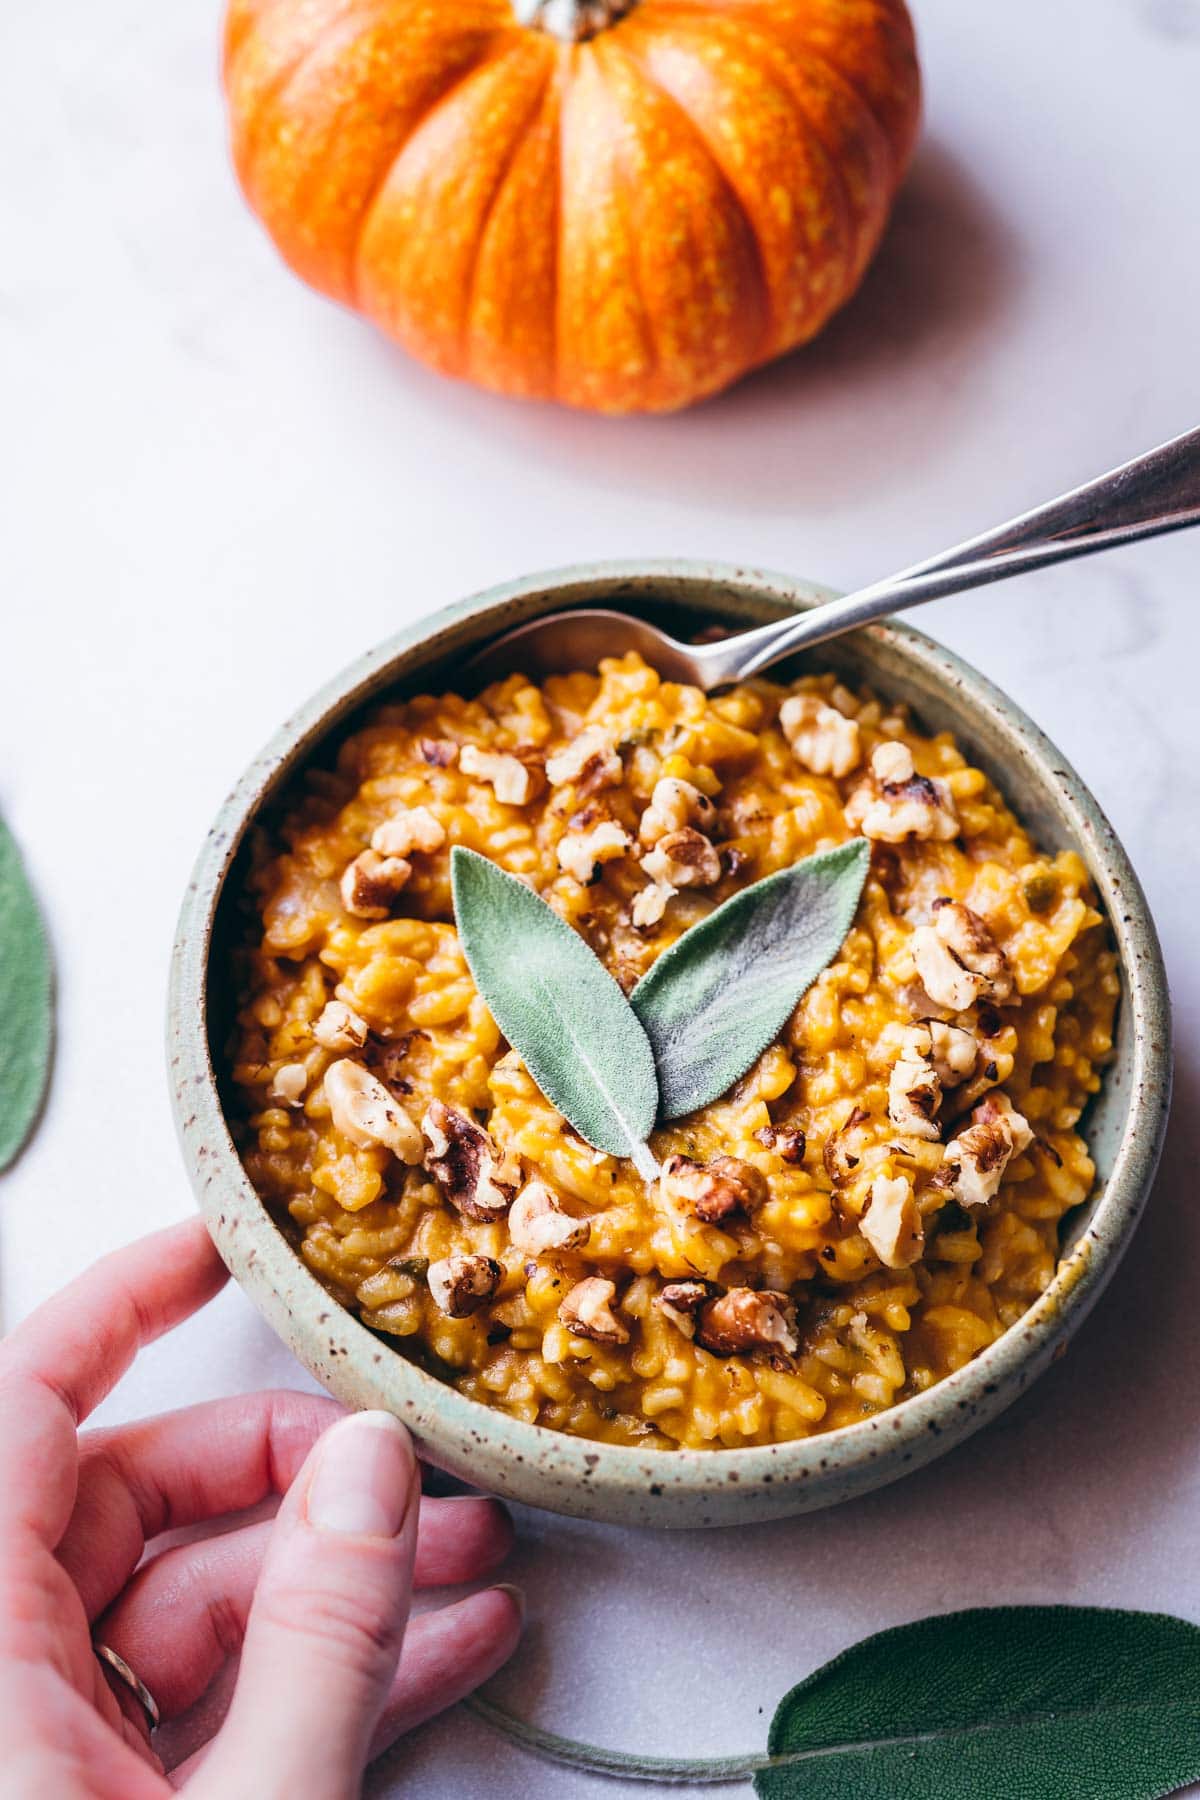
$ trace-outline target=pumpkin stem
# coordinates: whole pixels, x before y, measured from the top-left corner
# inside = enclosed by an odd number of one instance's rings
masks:
[[[520,23],[570,42],[579,43],[593,38],[616,23],[635,6],[638,0],[514,0],[514,10]]]

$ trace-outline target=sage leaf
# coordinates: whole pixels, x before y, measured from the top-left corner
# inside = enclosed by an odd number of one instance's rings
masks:
[[[12,835],[0,820],[0,1172],[16,1159],[38,1120],[48,1080],[52,1048],[53,1024],[52,968],[48,940],[40,912]]]
[[[455,845],[451,857],[452,892],[459,935],[473,979],[501,1031],[518,1052],[541,1091],[590,1145],[609,1154],[631,1158],[646,1180],[655,1179],[659,1168],[646,1143],[657,1113],[658,1090],[651,1044],[623,992],[584,940],[533,891],[479,854]]]
[[[987,1609],[951,1614],[876,1634],[827,1664],[787,1694],[774,1714],[767,1750],[710,1758],[674,1757],[605,1748],[563,1736],[517,1718],[482,1689],[463,1704],[516,1746],[561,1766],[658,1785],[727,1786],[752,1777],[759,1800],[1157,1800],[1200,1778],[1200,1629],[1175,1617],[1129,1611],[1049,1606]]]
[[[1048,1606],[973,1610],[931,1619],[874,1635],[823,1667],[785,1696],[774,1716],[767,1745],[772,1755],[801,1759],[757,1773],[754,1784],[761,1800],[1029,1800],[1157,1800],[1200,1777],[1200,1629],[1171,1616],[1115,1610]]]
[[[869,864],[870,846],[859,837],[778,872],[740,891],[686,932],[658,958],[633,991],[630,1001],[652,1044],[658,1076],[661,1118],[674,1119],[696,1110],[727,1092],[778,1034],[799,999],[839,950],[852,923]]]

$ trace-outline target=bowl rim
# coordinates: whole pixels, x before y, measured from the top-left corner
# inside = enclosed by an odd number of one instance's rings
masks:
[[[1049,1287],[994,1343],[929,1389],[861,1422],[770,1446],[652,1451],[575,1436],[528,1423],[466,1396],[386,1346],[391,1397],[377,1402],[401,1413],[433,1462],[449,1436],[459,1447],[502,1437],[505,1457],[586,1494],[586,1503],[562,1508],[602,1519],[606,1493],[718,1495],[733,1481],[741,1495],[772,1483],[779,1502],[792,1483],[833,1477],[865,1487],[917,1467],[1001,1410],[1041,1371],[1098,1298],[1136,1227],[1150,1189],[1165,1133],[1171,1086],[1171,1026],[1168,988],[1157,933],[1140,883],[1106,815],[1072,766],[1018,705],[963,659],[908,625],[887,621],[853,634],[890,646],[942,685],[956,687],[1053,781],[1099,892],[1120,954],[1123,1005],[1130,1013],[1132,1052],[1128,1103],[1112,1168],[1086,1227],[1061,1259]],[[570,606],[573,587],[594,604],[596,584],[667,582],[698,587],[724,586],[795,609],[835,595],[821,584],[742,564],[641,557],[537,571],[428,613],[352,660],[283,723],[239,777],[200,848],[184,897],[171,958],[167,1029],[174,1119],[192,1184],[223,1258],[254,1303],[320,1380],[349,1367],[382,1365],[379,1339],[324,1289],[271,1218],[238,1157],[224,1115],[209,1047],[208,988],[212,932],[225,882],[248,828],[296,766],[406,672],[395,665],[417,650],[429,650],[482,612],[544,596]],[[310,1318],[297,1333],[287,1292],[298,1285]],[[898,1466],[886,1477],[869,1468],[886,1452]],[[319,1334],[325,1347],[318,1356],[309,1342]]]

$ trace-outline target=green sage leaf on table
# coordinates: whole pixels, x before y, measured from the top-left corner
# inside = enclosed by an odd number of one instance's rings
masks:
[[[769,1734],[769,1752],[802,1759],[757,1773],[755,1785],[761,1800],[1019,1800],[1154,1800],[1200,1778],[1200,1629],[1174,1617],[1127,1611],[1049,1606],[974,1610],[931,1619],[871,1636],[791,1690],[777,1709]]]
[[[768,1750],[705,1759],[645,1754],[582,1743],[519,1719],[482,1691],[469,1697],[464,1706],[513,1743],[559,1765],[653,1785],[738,1786],[752,1775],[759,1800],[1157,1800],[1200,1778],[1200,1628],[1168,1615],[1103,1609],[1048,1606],[986,1609],[951,1614],[876,1634],[826,1664],[784,1697],[771,1723]]]
[[[12,836],[0,820],[0,1172],[7,1168],[16,1158],[38,1121],[48,1081],[53,1039],[53,989],[50,950],[40,911]]]
[[[866,839],[858,838],[778,872],[740,891],[686,932],[658,958],[633,991],[630,1001],[652,1044],[658,1076],[661,1118],[674,1119],[694,1111],[727,1092],[778,1034],[800,997],[839,951],[853,920],[869,866],[870,849]]]
[[[460,940],[474,981],[502,1033],[520,1054],[537,1086],[589,1144],[610,1154],[631,1158],[646,1179],[655,1179],[659,1170],[646,1142],[657,1115],[658,1089],[650,1042],[621,989],[584,940],[533,891],[479,854],[455,845],[451,857],[453,900]]]

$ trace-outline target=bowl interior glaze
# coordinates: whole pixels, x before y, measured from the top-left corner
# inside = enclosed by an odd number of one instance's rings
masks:
[[[237,930],[241,859],[247,828],[271,808],[297,768],[330,752],[362,711],[388,694],[462,687],[471,650],[515,623],[567,605],[608,605],[649,616],[680,636],[699,624],[755,625],[831,596],[819,585],[747,569],[667,562],[599,565],[529,577],[437,612],[362,657],[282,726],[235,787],[201,850],[184,903],[172,963],[168,1029],[175,1116],[190,1176],[220,1253],[261,1312],[314,1376],[347,1405],[385,1407],[407,1422],[427,1459],[468,1481],[523,1502],[593,1519],[682,1528],[756,1521],[822,1507],[882,1485],[952,1447],[1009,1404],[1040,1371],[1085,1315],[1110,1277],[1141,1213],[1159,1156],[1170,1092],[1170,1027],[1167,991],[1156,934],[1139,884],[1106,818],[1070,766],[1017,707],[962,661],[906,625],[877,625],[797,658],[796,668],[829,667],[908,701],[925,727],[951,730],[964,750],[1000,787],[1042,847],[1081,851],[1111,922],[1124,980],[1114,1061],[1084,1126],[1098,1172],[1096,1195],[1071,1221],[1056,1279],[1020,1322],[972,1362],[929,1391],[869,1420],[803,1441],[743,1450],[649,1452],[591,1442],[528,1425],[466,1398],[410,1363],[333,1301],[278,1231],[245,1175],[225,1122],[219,1070],[231,1016],[230,947]]]

